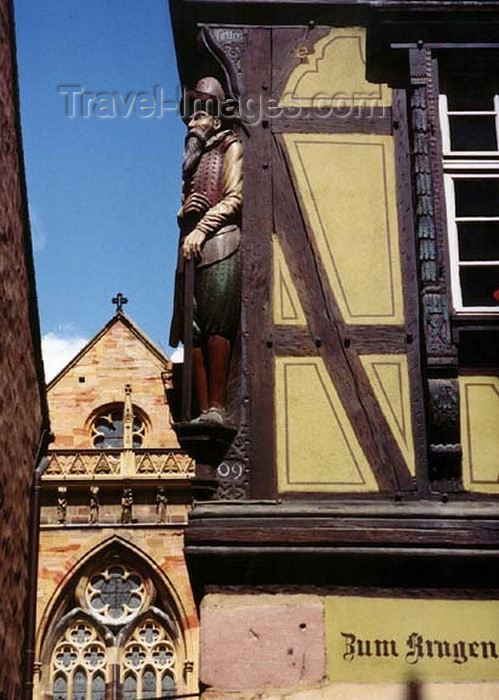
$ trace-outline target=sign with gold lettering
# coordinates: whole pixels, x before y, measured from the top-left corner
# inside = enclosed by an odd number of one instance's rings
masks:
[[[326,602],[326,627],[329,680],[352,682],[405,681],[409,678],[430,681],[474,681],[499,679],[499,601],[373,598],[369,597],[327,597]]]

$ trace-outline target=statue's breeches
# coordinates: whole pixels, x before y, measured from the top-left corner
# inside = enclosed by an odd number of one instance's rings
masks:
[[[236,249],[229,257],[206,266],[195,269],[194,296],[194,343],[199,344],[210,335],[220,335],[230,339],[234,338],[237,332],[239,324],[241,291],[241,273],[240,250]]]

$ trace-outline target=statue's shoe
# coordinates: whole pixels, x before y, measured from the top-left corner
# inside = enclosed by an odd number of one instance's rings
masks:
[[[206,410],[201,411],[200,415],[191,421],[192,424],[203,424],[220,425],[224,425],[225,421],[225,413],[224,409],[214,406]]]
[[[198,416],[190,421],[191,424],[200,424],[206,422],[206,418],[208,411],[209,410],[202,410]]]
[[[209,408],[203,418],[202,422],[211,424],[216,425],[223,425],[225,421],[225,410],[214,406]]]

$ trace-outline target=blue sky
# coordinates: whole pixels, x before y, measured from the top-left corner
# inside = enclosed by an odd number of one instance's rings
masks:
[[[168,351],[167,343],[177,245],[176,213],[180,202],[180,180],[184,127],[175,109],[153,112],[151,97],[133,104],[135,93],[154,94],[155,86],[161,86],[163,99],[174,102],[179,88],[167,0],[51,0],[47,2],[15,0],[16,29],[24,152],[43,340],[55,340],[49,351],[61,356],[65,342],[73,354],[79,343],[95,334],[115,312],[110,300],[120,290],[130,301],[124,309],[154,341]],[[80,95],[76,95],[74,118],[68,117],[66,85],[75,85],[90,93],[114,94],[123,114],[131,106],[128,118],[118,115],[109,98],[102,94],[82,110],[91,116],[82,117]]]

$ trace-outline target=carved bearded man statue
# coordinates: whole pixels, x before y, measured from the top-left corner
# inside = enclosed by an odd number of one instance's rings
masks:
[[[231,349],[239,324],[241,284],[240,255],[240,225],[242,201],[242,147],[239,139],[233,131],[225,127],[219,115],[219,109],[225,98],[221,85],[215,78],[207,77],[200,80],[191,94],[183,169],[182,205],[178,217],[180,228],[180,249],[176,286],[175,307],[169,343],[175,347],[182,339],[182,280],[185,261],[195,259],[194,288],[193,356],[193,383],[200,415],[194,421],[202,423],[223,424],[225,420],[226,389]]]

